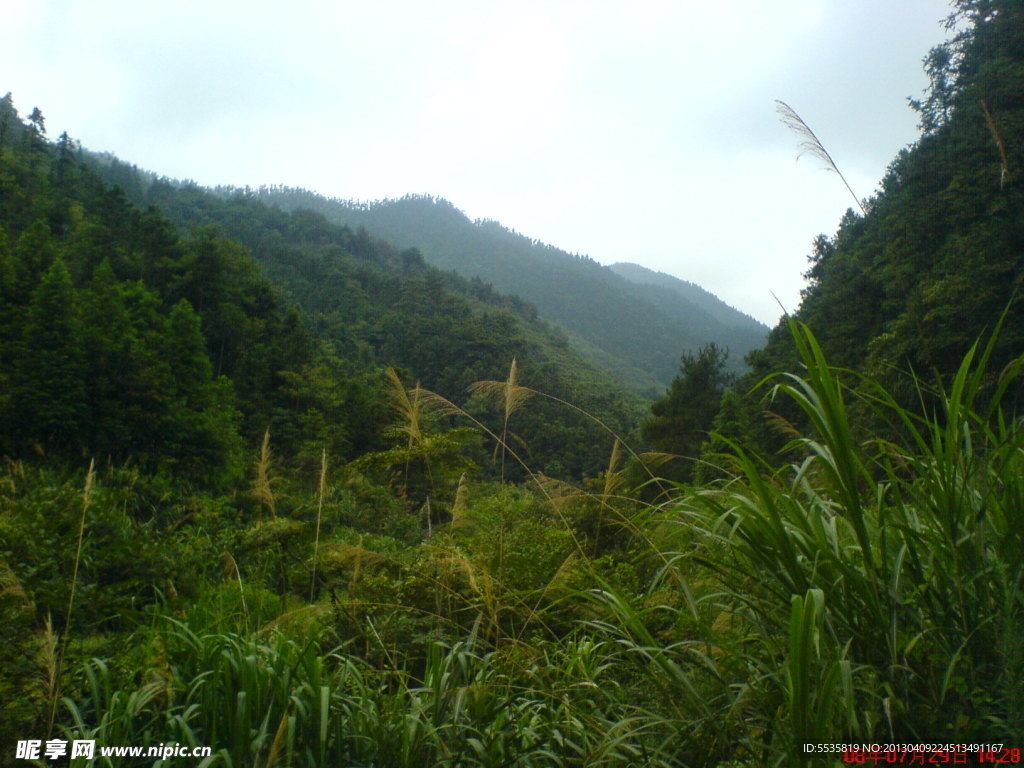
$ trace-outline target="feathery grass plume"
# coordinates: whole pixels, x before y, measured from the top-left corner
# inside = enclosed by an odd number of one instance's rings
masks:
[[[433,416],[457,415],[463,413],[460,409],[446,400],[423,388],[418,383],[413,387],[407,388],[393,368],[389,366],[385,371],[389,384],[387,395],[392,411],[401,419],[391,428],[408,437],[408,447],[412,447],[423,442],[426,437],[427,419]]]
[[[415,387],[407,388],[401,380],[394,368],[390,366],[384,371],[390,384],[387,392],[391,407],[400,420],[390,428],[399,434],[406,436],[406,455],[404,470],[404,491],[408,493],[410,462],[413,455],[420,454],[426,470],[431,489],[434,488],[432,469],[427,456],[430,441],[426,429],[426,421],[430,416],[452,415],[461,412],[445,400],[424,389],[417,383]]]
[[[622,453],[620,440],[615,438],[608,465],[605,471],[598,503],[597,517],[594,535],[594,553],[600,552],[600,540],[605,521],[605,511],[611,508],[609,502],[611,498],[625,482],[625,473],[619,469]]]
[[[1001,162],[1000,189],[1002,189],[1008,179],[1009,171],[1008,154],[1004,143],[992,116],[985,99],[980,99],[980,103],[987,125],[1000,154]]]
[[[538,611],[542,601],[548,598],[550,593],[562,589],[571,590],[571,578],[579,560],[578,552],[572,551],[566,557],[544,587],[534,609],[535,612]]]
[[[65,625],[65,638],[64,647],[65,649],[70,625],[81,560],[86,516],[91,500],[91,494],[95,479],[94,459],[91,459],[82,495],[82,506],[72,579]],[[65,655],[62,650],[61,656]]]
[[[466,526],[467,521],[465,517],[469,502],[469,491],[467,483],[467,476],[464,471],[460,477],[451,511],[451,528],[454,529]]]
[[[802,438],[803,434],[790,421],[780,414],[771,410],[766,410],[762,412],[766,425],[774,432],[780,436],[791,440]]]
[[[680,458],[677,454],[655,451],[647,451],[639,454],[635,457],[638,463],[644,468],[649,471],[658,469],[666,463]]]
[[[488,567],[483,563],[474,562],[468,555],[459,549],[453,547],[445,548],[444,556],[440,561],[445,564],[452,572],[462,572],[465,576],[471,589],[481,601],[488,622],[496,642],[500,635],[500,618],[503,608],[498,599],[498,580]]]
[[[9,493],[13,494],[16,492],[18,479],[24,480],[25,477],[23,460],[13,460],[9,457],[5,457],[5,461],[7,469],[7,473],[3,483],[0,483],[0,489],[6,487]]]
[[[57,649],[58,641],[52,625],[52,617],[48,614],[46,620],[40,649],[38,654],[40,666],[44,673],[44,695],[47,708],[47,714],[48,722],[46,739],[51,737],[54,724],[57,704],[60,697],[60,670],[61,662],[60,655]]]
[[[0,557],[0,610],[5,610],[3,618],[9,620],[17,615],[24,614],[35,617],[35,606],[21,582],[4,558]]]
[[[314,546],[313,563],[310,596],[310,603],[314,601],[316,585],[321,525],[323,504],[326,487],[327,463],[326,448],[322,449],[321,470],[319,478],[318,491],[318,502],[316,528]]]
[[[394,428],[407,435],[410,448],[417,442],[422,440],[423,434],[422,421],[424,414],[423,407],[420,396],[420,388],[407,389],[393,367],[389,366],[385,371],[390,387],[387,394],[393,411],[402,419]]]
[[[429,494],[428,494],[422,507],[422,511],[427,525],[427,535],[429,539],[432,535],[433,531],[432,518],[432,514]]]
[[[276,518],[276,502],[272,488],[272,475],[271,471],[273,458],[272,451],[270,447],[269,428],[265,431],[255,468],[255,478],[252,490],[253,496],[269,511],[271,518]]]
[[[506,449],[508,437],[508,425],[511,415],[523,405],[535,392],[530,389],[517,384],[517,359],[513,357],[510,367],[508,376],[505,381],[480,381],[472,384],[468,387],[470,394],[479,394],[496,403],[503,417],[502,437],[496,449],[500,447],[501,455],[501,481],[504,485]]]
[[[800,155],[809,154],[823,161],[827,169],[836,173],[842,181],[851,195],[862,214],[866,215],[866,210],[829,153],[813,131],[804,121],[795,110],[783,101],[776,100],[777,110],[784,125],[795,132],[804,139],[799,146],[801,150]]]
[[[506,381],[481,381],[471,384],[468,389],[471,395],[479,395],[496,403],[502,416],[502,434],[496,445],[496,455],[500,448],[500,485],[505,486],[506,462],[509,435],[508,426],[511,415],[533,394],[533,390],[520,386],[517,382],[518,377],[517,360],[514,356],[510,365]],[[505,531],[506,521],[504,511],[502,511],[498,536],[498,573],[503,573]]]
[[[359,578],[361,568],[363,563],[364,557],[368,550],[363,546],[363,535],[360,535],[357,543],[351,550],[353,556],[352,561],[352,571],[349,586],[350,591]]]
[[[51,736],[55,717],[60,679],[70,637],[70,628],[82,554],[86,516],[91,500],[91,496],[95,478],[95,460],[91,459],[86,477],[82,497],[82,504],[74,565],[64,628],[64,633],[59,654],[56,660],[52,678],[52,685],[51,689],[53,696],[50,702],[50,708],[47,731],[47,738]],[[48,618],[48,633],[52,632],[52,627]]]
[[[287,708],[282,715],[272,743],[268,752],[264,768],[275,768],[278,764],[278,756],[287,739],[287,735],[289,731],[290,719]],[[291,723],[291,727],[294,728],[294,723]]]
[[[608,500],[622,485],[625,481],[625,477],[623,473],[619,468],[622,456],[621,443],[618,439],[614,439],[613,446],[605,473],[601,494],[601,500],[604,505]]]
[[[245,621],[246,631],[250,630],[250,618],[248,609],[245,598],[245,590],[239,568],[235,559],[230,552],[225,552],[223,563],[225,575],[230,578],[232,574],[236,577],[239,590],[240,600],[243,610]]]

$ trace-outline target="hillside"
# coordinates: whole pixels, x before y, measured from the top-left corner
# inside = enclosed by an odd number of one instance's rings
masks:
[[[652,270],[635,263],[622,262],[609,265],[610,270],[634,284],[663,289],[651,292],[652,300],[659,301],[662,305],[668,304],[669,297],[665,292],[673,294],[684,302],[695,306],[725,327],[766,335],[767,329],[764,325],[750,316],[730,306],[713,294],[694,283],[680,279],[666,273]]]
[[[304,190],[273,188],[256,191],[260,199],[288,210],[306,208],[321,213],[331,221],[368,232],[402,247],[417,247],[429,264],[489,283],[502,292],[517,295],[536,306],[541,316],[557,323],[581,341],[580,349],[590,360],[638,388],[657,391],[666,387],[678,370],[680,355],[712,341],[730,350],[733,369],[742,370],[744,354],[763,345],[767,328],[749,319],[733,324],[731,318],[740,315],[706,293],[695,301],[693,296],[655,291],[583,256],[573,255],[510,230],[495,221],[472,221],[447,200],[417,195],[365,204],[329,199]]]
[[[8,155],[9,176],[16,180],[18,194],[6,194],[4,227],[16,254],[46,242],[46,255],[13,267],[24,284],[10,299],[5,321],[23,323],[36,283],[57,254],[70,272],[69,296],[94,291],[98,266],[109,261],[115,285],[142,275],[145,287],[168,305],[186,299],[199,316],[212,376],[230,379],[230,399],[241,413],[240,434],[251,446],[269,426],[282,457],[308,459],[323,440],[337,457],[352,458],[379,446],[385,397],[380,376],[387,365],[395,367],[409,380],[460,404],[467,400],[467,387],[479,380],[502,381],[516,358],[521,383],[585,408],[624,435],[632,432],[644,407],[641,400],[578,357],[563,334],[537,318],[534,309],[520,301],[427,265],[415,250],[400,250],[305,211],[286,213],[244,195],[225,200],[197,187],[161,181],[110,156],[98,157],[77,148],[66,136],[55,149],[46,145],[42,131],[21,124],[9,97],[0,105],[8,139],[19,152]],[[605,463],[604,431],[586,417],[546,400],[519,419],[517,430],[533,469],[564,477],[596,473]],[[9,430],[0,449],[23,456],[30,438],[47,446],[27,394],[12,407],[25,435]],[[91,440],[116,456],[126,456],[153,436],[133,432],[146,421],[136,416],[136,422],[102,427],[109,443]],[[62,407],[77,413],[96,408],[76,387],[64,387]],[[139,384],[115,381],[102,412],[114,411],[117,397],[134,397]],[[100,414],[81,423],[82,439],[66,428],[61,439],[74,451]],[[29,343],[8,325],[8,355]],[[497,425],[481,401],[468,405],[485,424]],[[105,184],[94,172],[118,181],[120,190]],[[147,406],[123,405],[129,415]],[[231,464],[230,450],[218,460]],[[22,391],[15,373],[13,392]]]
[[[965,33],[930,54],[925,63],[933,82],[922,100],[915,102],[923,130],[920,140],[895,158],[863,217],[849,211],[832,237],[820,236],[810,257],[809,284],[795,317],[811,326],[834,362],[882,375],[911,370],[924,374],[950,373],[968,348],[1012,301],[996,359],[1004,365],[1024,349],[1024,308],[1018,296],[1024,271],[1024,154],[1024,6],[1018,3],[979,4],[960,2],[965,18],[983,20],[971,34]],[[778,328],[758,367],[761,371],[794,352],[785,332]]]
[[[893,762],[975,765],[1018,764],[1024,723],[1024,317],[1018,293],[1024,278],[1024,6],[1016,0],[957,0],[958,36],[926,60],[934,86],[920,104],[923,137],[895,161],[880,193],[815,246],[803,306],[748,358],[753,369],[735,385],[715,344],[690,355],[639,431],[655,450],[631,447],[639,401],[578,357],[574,343],[521,298],[428,264],[418,249],[389,243],[301,206],[286,211],[257,194],[173,182],[83,150],[66,134],[51,142],[38,108],[23,122],[8,96],[0,100],[0,625],[0,764],[149,767],[183,756],[206,768],[364,766],[462,768],[740,768]],[[747,322],[688,284],[626,264],[616,267],[641,285],[577,258],[578,272],[559,255],[547,274],[577,276],[598,291],[624,282],[645,311],[689,302],[727,329]],[[460,214],[444,202],[414,199],[407,204],[443,213],[458,227]],[[469,230],[520,243],[516,234],[482,222]],[[919,745],[903,753],[876,745]]]

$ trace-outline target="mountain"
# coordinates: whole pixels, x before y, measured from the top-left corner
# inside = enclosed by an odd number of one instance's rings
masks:
[[[684,301],[697,307],[724,326],[759,334],[763,337],[767,332],[767,327],[755,319],[727,304],[713,294],[694,283],[682,280],[666,273],[655,271],[634,263],[623,262],[609,265],[610,270],[634,284],[654,287],[670,292]],[[651,292],[652,299],[664,301],[668,298],[662,291]]]
[[[492,220],[472,220],[447,200],[426,196],[410,196],[366,204],[326,198],[306,190],[276,187],[257,190],[257,198],[288,210],[306,208],[323,214],[330,222],[363,229],[400,247],[416,247],[430,264],[492,284],[497,291],[517,295],[536,306],[541,316],[563,327],[586,357],[638,390],[661,391],[677,372],[681,354],[713,341],[731,351],[733,368],[741,368],[744,354],[763,345],[767,328],[729,309],[704,291],[663,290],[612,270],[585,256],[574,255],[519,234]]]
[[[161,471],[171,468],[217,486],[237,481],[241,457],[270,430],[275,452],[284,460],[314,465],[324,447],[336,462],[356,459],[386,445],[392,410],[388,367],[396,368],[408,387],[418,384],[462,406],[491,431],[502,427],[491,405],[466,393],[476,381],[504,381],[517,360],[518,384],[549,394],[515,416],[515,432],[528,448],[520,450],[532,469],[563,478],[593,475],[605,466],[612,439],[584,410],[621,435],[631,434],[645,406],[641,398],[580,358],[564,334],[541,319],[524,301],[425,264],[418,251],[394,247],[305,210],[286,212],[244,194],[225,198],[192,184],[170,182],[109,157],[87,153],[67,137],[48,143],[41,118],[23,125],[9,95],[0,104],[0,453],[18,457],[42,450],[71,456],[87,452]],[[479,448],[470,460],[489,468],[489,452]]]
[[[793,323],[776,328],[766,349],[749,353],[750,379],[730,389],[717,346],[687,356],[646,433],[656,451],[636,455],[608,432],[630,424],[629,397],[576,355],[569,339],[522,299],[425,263],[419,250],[390,244],[301,207],[286,211],[245,192],[217,194],[83,153],[66,135],[51,143],[39,109],[23,124],[8,97],[0,99],[0,621],[0,741],[39,766],[43,732],[54,758],[71,741],[122,744],[200,745],[206,764],[413,767],[587,765],[615,768],[836,764],[809,756],[807,743],[1000,743],[1011,749],[957,750],[959,764],[1018,763],[1024,720],[1024,422],[1021,418],[1024,256],[1024,4],[1017,0],[955,0],[972,27],[926,60],[935,83],[921,106],[925,135],[895,162],[880,194],[816,244],[799,319],[813,328],[835,369],[829,369],[810,331]],[[626,266],[645,311],[701,301],[686,285]],[[596,291],[617,284],[582,261],[561,271]],[[1002,324],[1001,335],[978,352],[973,339]],[[515,458],[528,453],[528,464],[548,476],[517,472]],[[665,449],[697,461],[680,473]],[[417,381],[464,406],[459,409],[414,385]],[[750,398],[758,376],[776,374]]]

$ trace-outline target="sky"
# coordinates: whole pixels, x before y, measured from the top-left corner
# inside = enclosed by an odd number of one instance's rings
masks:
[[[812,156],[799,157],[801,139],[779,121],[775,100],[787,101],[816,133],[860,198],[873,194],[893,157],[917,138],[917,116],[906,104],[928,84],[920,63],[930,48],[944,40],[948,0],[673,0],[417,1],[211,0],[5,0],[0,58],[0,94],[10,91],[22,116],[39,106],[51,138],[65,131],[91,150],[108,151],[154,173],[210,185],[290,185],[345,199],[372,200],[414,193],[445,197],[472,218],[493,219],[529,237],[605,262],[630,261],[695,282],[769,325],[798,306],[811,241],[820,233],[831,235],[854,200],[838,178]]]

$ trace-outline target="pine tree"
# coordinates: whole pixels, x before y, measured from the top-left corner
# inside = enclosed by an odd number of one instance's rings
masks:
[[[729,353],[712,342],[699,349],[697,354],[683,353],[679,371],[665,395],[652,405],[651,414],[641,427],[642,438],[659,451],[678,455],[690,460],[677,470],[683,480],[693,476],[693,460],[698,458],[718,410],[723,391],[733,377],[724,370]]]
[[[27,443],[43,447],[69,448],[74,446],[85,425],[86,411],[84,369],[74,288],[67,267],[59,256],[53,261],[33,293],[28,310],[12,378],[11,397],[14,430],[23,451]]]
[[[159,346],[168,371],[167,389],[169,410],[165,424],[165,451],[180,470],[209,484],[220,485],[238,474],[241,442],[238,432],[239,414],[235,407],[234,389],[226,377],[214,377],[199,317],[187,301],[181,300],[173,307]]]

